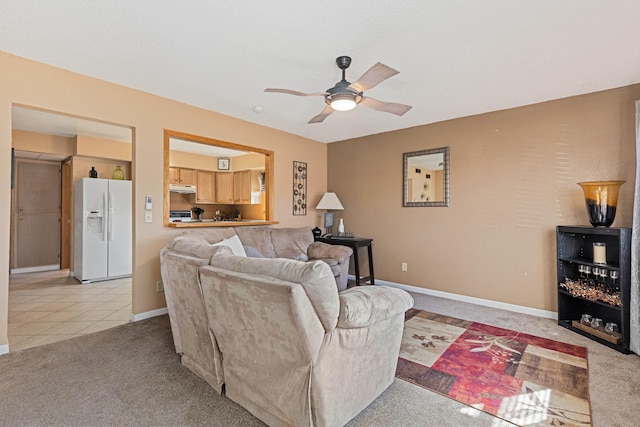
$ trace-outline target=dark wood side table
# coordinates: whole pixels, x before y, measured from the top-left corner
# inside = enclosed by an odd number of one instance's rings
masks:
[[[375,285],[374,278],[374,273],[372,249],[372,243],[373,239],[356,237],[343,237],[336,236],[332,237],[316,237],[315,241],[323,242],[328,244],[345,246],[353,248],[353,253],[356,287],[367,281],[372,285]],[[360,267],[358,253],[358,248],[367,246],[368,252],[369,272],[369,276],[360,276]]]

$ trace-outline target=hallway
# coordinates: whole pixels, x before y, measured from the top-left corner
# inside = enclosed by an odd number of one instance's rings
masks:
[[[8,337],[10,352],[63,340],[117,326],[130,321],[131,311],[131,278],[120,279],[84,284],[69,276],[69,270],[53,270],[55,271],[9,275],[9,304]]]

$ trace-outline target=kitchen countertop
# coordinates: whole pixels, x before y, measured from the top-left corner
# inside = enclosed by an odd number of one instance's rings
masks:
[[[170,223],[168,225],[169,227],[178,228],[190,228],[213,227],[227,227],[231,226],[235,227],[240,226],[253,226],[268,225],[279,224],[279,221],[255,220],[251,219],[239,220],[241,221],[229,220],[215,221],[211,219],[206,219],[201,221],[182,222]]]

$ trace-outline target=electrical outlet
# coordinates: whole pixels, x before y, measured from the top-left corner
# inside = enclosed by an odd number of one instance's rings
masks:
[[[164,292],[163,282],[160,280],[156,282],[156,292]]]
[[[408,267],[406,262],[402,262],[401,267],[402,271],[405,272],[407,271],[407,267]]]

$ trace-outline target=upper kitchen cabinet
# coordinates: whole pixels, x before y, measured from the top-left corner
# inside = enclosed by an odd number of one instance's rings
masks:
[[[241,170],[233,173],[233,204],[249,204],[251,201],[251,170]]]
[[[226,204],[234,204],[234,190],[233,186],[234,182],[234,174],[230,172],[216,172],[216,199],[217,203]]]
[[[197,173],[195,169],[191,169],[175,167],[169,167],[169,184],[196,185],[197,179]]]
[[[215,177],[216,173],[211,171],[197,170],[196,199],[196,203],[202,203],[211,204],[216,203],[215,181]]]

